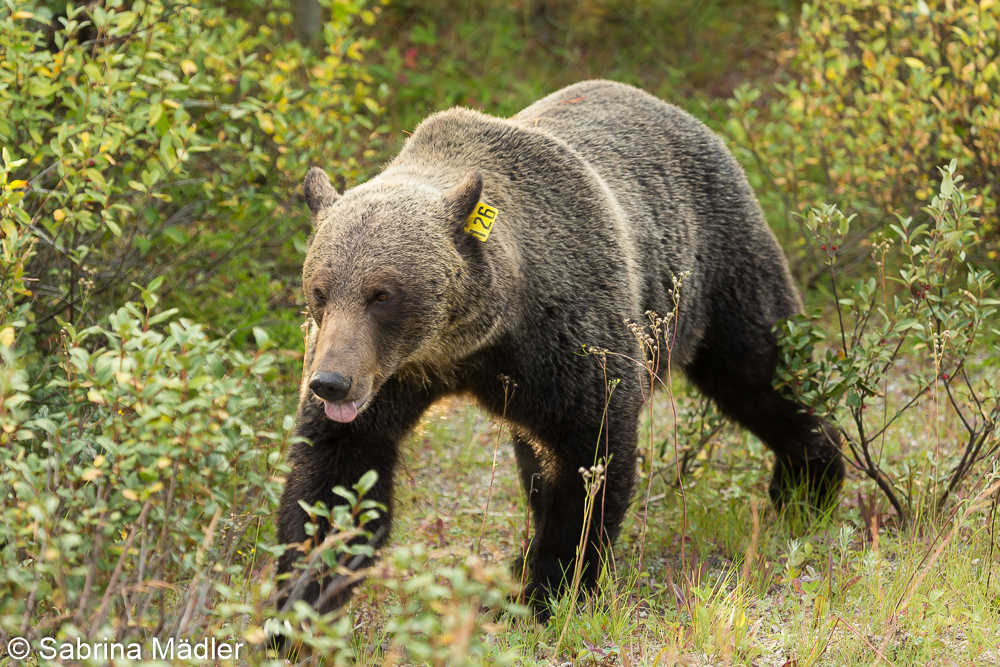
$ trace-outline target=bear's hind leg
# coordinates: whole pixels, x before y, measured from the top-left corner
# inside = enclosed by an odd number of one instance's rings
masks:
[[[776,459],[769,492],[773,502],[780,508],[795,498],[796,489],[803,488],[810,506],[823,510],[835,503],[845,474],[840,448],[840,439],[835,429],[780,394],[772,384],[777,362],[777,350],[774,335],[769,332],[758,332],[756,342],[751,335],[743,338],[732,335],[731,329],[723,335],[705,336],[693,361],[686,369],[688,375],[704,394],[713,399],[724,414],[749,430],[774,452]]]

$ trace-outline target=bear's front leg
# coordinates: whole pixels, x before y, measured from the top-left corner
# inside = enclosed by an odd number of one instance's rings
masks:
[[[346,503],[345,499],[333,493],[333,488],[339,485],[349,490],[370,469],[378,474],[377,482],[365,497],[385,505],[378,517],[363,527],[373,536],[371,547],[377,548],[387,537],[391,522],[394,471],[398,460],[398,444],[434,399],[426,387],[409,387],[391,378],[373,400],[372,404],[349,423],[334,422],[325,415],[322,403],[308,395],[300,406],[295,434],[309,440],[293,446],[289,458],[292,468],[281,499],[277,521],[278,540],[290,546],[279,560],[278,575],[291,574],[280,585],[281,592],[277,604],[279,610],[287,609],[298,599],[307,601],[323,613],[340,607],[349,599],[351,587],[325,574],[318,576],[311,572],[302,577],[299,565],[306,545],[312,548],[322,543],[329,527],[321,524],[313,536],[306,535],[307,514],[298,501],[315,504],[321,501],[328,507]],[[349,563],[357,570],[366,566],[370,559]]]
[[[313,505],[321,501],[328,507],[345,503],[345,499],[332,493],[332,489],[338,485],[349,489],[369,470],[375,469],[379,478],[365,497],[384,505],[386,509],[379,511],[379,516],[364,527],[372,536],[374,549],[378,547],[387,535],[391,522],[393,469],[398,455],[394,443],[385,443],[380,447],[369,446],[356,449],[347,442],[354,440],[344,433],[343,444],[334,444],[325,440],[294,444],[290,457],[292,468],[281,499],[277,527],[279,541],[289,546],[278,562],[278,576],[291,573],[289,578],[279,584],[282,592],[277,605],[279,610],[289,609],[295,600],[302,599],[317,607],[321,613],[333,610],[343,605],[349,597],[350,588],[345,586],[336,591],[326,590],[328,586],[340,586],[339,582],[325,575],[317,576],[316,572],[305,573],[298,565],[304,565],[303,556],[322,543],[328,533],[328,527],[322,519],[313,536],[307,535],[306,528],[309,518],[299,501]],[[368,558],[353,564],[360,568],[368,564]]]

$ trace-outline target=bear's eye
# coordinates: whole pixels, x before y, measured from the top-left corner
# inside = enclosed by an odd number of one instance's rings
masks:
[[[325,297],[323,293],[320,289],[315,289],[313,293],[314,299],[320,304],[325,303]]]
[[[389,293],[382,291],[380,291],[375,294],[374,301],[378,303],[382,303],[386,302],[389,298]]]

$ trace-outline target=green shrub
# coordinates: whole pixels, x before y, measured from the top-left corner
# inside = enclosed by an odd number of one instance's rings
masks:
[[[451,554],[430,553],[420,544],[397,549],[387,557],[387,562],[378,570],[376,586],[391,593],[394,599],[388,609],[390,616],[383,630],[390,643],[389,655],[421,664],[441,665],[510,664],[514,662],[512,656],[495,654],[487,639],[502,628],[492,617],[499,610],[514,615],[523,615],[526,610],[508,602],[516,587],[512,581],[507,567],[500,565],[484,566],[479,556],[469,556],[455,564],[441,559]]]
[[[990,242],[980,253],[995,259],[998,226],[996,185],[1000,174],[1000,4],[990,0],[836,0],[803,5],[799,23],[780,41],[779,70],[765,88],[740,87],[729,102],[728,119],[719,122],[764,197],[765,208],[784,212],[784,246],[793,256],[796,272],[809,283],[823,272],[823,254],[794,214],[803,212],[809,202],[824,201],[860,214],[866,223],[843,242],[841,256],[856,259],[868,254],[862,243],[887,215],[915,216],[934,195],[937,169],[955,158],[970,187],[978,192],[974,202],[982,212],[981,231]]]
[[[28,385],[16,352],[5,346],[0,400],[0,584],[0,625],[5,633],[82,639],[188,636],[211,625],[218,615],[205,600],[216,597],[219,586],[243,580],[261,558],[255,543],[279,491],[275,475],[281,450],[288,441],[292,419],[286,418],[282,436],[256,429],[253,414],[259,403],[250,384],[269,369],[273,361],[264,332],[257,330],[260,351],[251,355],[223,349],[223,340],[209,340],[203,327],[184,319],[167,323],[176,311],[155,311],[155,285],[142,292],[146,307],[130,303],[109,317],[107,328],[96,326],[79,331],[66,324],[45,401],[26,415]],[[244,627],[212,628],[223,635],[240,637]]]
[[[833,293],[837,331],[828,338],[814,323],[818,316],[799,315],[784,322],[781,328],[782,365],[778,368],[778,385],[803,405],[839,427],[850,463],[877,483],[904,521],[917,509],[938,508],[969,478],[993,464],[1000,449],[1000,392],[995,375],[996,355],[987,342],[999,333],[994,273],[975,267],[969,259],[979,239],[972,203],[980,198],[966,192],[954,160],[942,173],[940,189],[925,210],[927,222],[916,225],[911,217],[901,218],[892,227],[895,238],[881,232],[868,239],[874,271],[866,274],[849,265],[842,268],[841,248],[851,233],[852,219],[831,205],[808,209],[805,224],[826,260]],[[902,414],[920,405],[931,415],[931,442],[925,442],[914,459],[900,470],[888,471],[883,465],[886,436]],[[950,406],[958,416],[963,428],[956,439],[942,433],[939,415]],[[895,277],[887,267],[888,248],[897,242],[903,263]],[[855,281],[844,293],[838,292],[838,278]],[[893,396],[889,385],[904,389],[902,396]],[[916,502],[937,497],[937,503]]]
[[[298,647],[341,664],[354,656],[354,624],[342,611],[320,616],[301,600],[279,612],[272,606],[276,591],[272,563],[284,547],[268,545],[270,520],[287,467],[279,463],[291,439],[292,418],[285,416],[279,434],[260,429],[254,382],[269,371],[274,357],[264,350],[273,345],[261,329],[254,330],[259,349],[253,356],[225,349],[225,341],[208,339],[204,327],[183,319],[171,322],[175,310],[156,311],[155,284],[142,291],[145,306],[130,303],[111,316],[107,327],[94,326],[80,331],[66,324],[46,401],[30,415],[27,375],[15,350],[0,344],[0,645],[17,636],[28,638],[37,653],[44,637],[59,643],[114,641],[141,647],[143,659],[151,659],[152,640],[189,639],[192,645],[208,637],[254,649],[253,663],[263,660],[264,627],[277,623]],[[471,664],[486,654],[485,637],[497,629],[482,608],[508,609],[513,587],[504,567],[485,567],[475,558],[453,565],[418,550],[397,552],[383,567],[358,573],[376,575],[375,585],[399,597],[385,632],[396,647],[419,660]],[[350,491],[338,491],[350,502],[330,508],[309,507],[311,517],[330,526],[327,539],[302,560],[313,565],[291,576],[313,576],[318,566],[335,567],[351,555],[373,553],[369,547],[350,542],[378,508],[363,497],[376,480],[371,472]],[[104,664],[100,658],[80,659],[74,655],[73,664]]]
[[[378,94],[360,60],[369,43],[354,36],[352,25],[365,6],[363,0],[333,3],[318,54],[292,40],[290,2],[267,3],[250,0],[228,10],[223,3],[174,4],[155,0],[113,0],[54,11],[52,3],[7,1],[0,11],[0,143],[18,163],[10,177],[21,182],[20,215],[36,237],[34,256],[24,273],[32,277],[29,320],[44,333],[56,332],[55,317],[86,326],[136,293],[130,284],[170,275],[164,299],[199,320],[211,303],[213,330],[244,342],[255,324],[283,324],[273,333],[287,345],[298,342],[296,274],[309,224],[296,212],[294,194],[310,164],[322,164],[344,181],[362,180],[379,141],[375,122],[381,112]]]
[[[25,327],[25,318],[29,305],[25,298],[32,296],[26,285],[25,267],[32,255],[36,238],[26,230],[31,218],[19,205],[24,195],[25,181],[12,180],[10,172],[24,164],[25,160],[12,161],[7,149],[2,148],[3,165],[0,169],[0,263],[0,345],[12,346],[15,339],[15,328]]]

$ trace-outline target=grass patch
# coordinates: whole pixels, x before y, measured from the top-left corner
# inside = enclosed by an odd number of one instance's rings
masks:
[[[654,474],[642,565],[636,561],[643,535],[639,492],[597,593],[582,597],[570,615],[570,599],[562,597],[546,627],[519,620],[497,629],[481,662],[513,660],[522,665],[572,664],[589,665],[916,665],[992,664],[1000,658],[1000,585],[991,565],[995,559],[989,501],[968,499],[955,514],[926,515],[908,531],[900,532],[872,482],[853,473],[832,516],[810,521],[802,514],[774,512],[767,499],[770,456],[755,438],[731,427],[720,434],[711,454],[703,453],[685,480],[687,529],[679,489],[656,473],[673,462],[658,457]],[[420,544],[429,550],[475,551],[487,498],[497,425],[465,399],[452,399],[434,406],[408,443],[406,463],[399,477],[393,547]],[[486,562],[509,563],[519,554],[525,533],[525,509],[509,442],[502,437],[481,555]],[[377,629],[390,621],[379,586],[366,584],[353,601],[352,612],[359,626],[359,650],[378,663],[393,650]],[[885,452],[890,465],[916,465],[923,453],[904,445]],[[901,429],[921,439],[934,427],[919,410]],[[653,419],[666,424],[670,412],[664,392],[657,396]],[[686,408],[698,400],[682,388],[676,400]],[[568,628],[556,654],[562,627]]]

